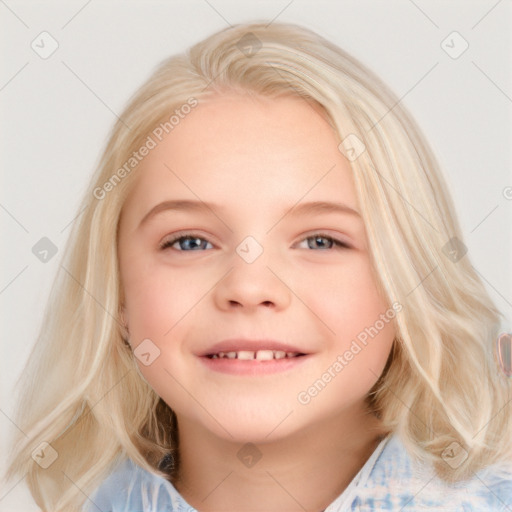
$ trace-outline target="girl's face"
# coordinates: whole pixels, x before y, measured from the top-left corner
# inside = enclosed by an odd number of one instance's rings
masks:
[[[226,440],[259,442],[284,437],[321,421],[363,417],[365,396],[383,371],[394,338],[393,311],[379,294],[372,274],[363,221],[360,216],[350,166],[338,147],[334,132],[316,109],[298,97],[274,99],[234,95],[218,96],[196,107],[158,143],[139,164],[137,182],[122,211],[119,244],[122,283],[125,294],[124,314],[138,366],[145,379],[176,413],[180,422],[192,424]]]

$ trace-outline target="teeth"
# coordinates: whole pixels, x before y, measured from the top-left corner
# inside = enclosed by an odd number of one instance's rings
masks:
[[[271,360],[274,358],[274,354],[272,350],[260,350],[256,352],[256,359],[259,360]]]
[[[213,358],[222,358],[246,360],[251,360],[266,361],[274,359],[292,358],[297,356],[300,354],[297,352],[288,352],[277,350],[278,351],[268,350],[261,350],[257,351],[242,351],[220,352],[211,356]]]
[[[248,351],[239,351],[237,354],[237,359],[246,360],[250,360],[254,359],[255,353],[256,352]]]

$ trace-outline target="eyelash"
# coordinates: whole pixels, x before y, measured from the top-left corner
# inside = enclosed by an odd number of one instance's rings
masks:
[[[328,251],[335,249],[341,250],[345,249],[349,249],[353,248],[346,243],[336,239],[330,236],[320,232],[318,232],[308,236],[301,240],[301,242],[312,238],[323,238],[334,244],[333,248],[323,249]],[[185,233],[180,235],[164,241],[159,246],[161,250],[165,250],[172,247],[175,243],[181,240],[186,239],[198,239],[202,241],[209,241],[193,233]],[[190,250],[175,250],[178,252],[194,252],[196,251]]]

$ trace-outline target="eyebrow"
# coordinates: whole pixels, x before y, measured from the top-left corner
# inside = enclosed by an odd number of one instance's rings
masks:
[[[166,200],[156,205],[144,215],[138,227],[140,227],[158,214],[165,211],[184,211],[204,213],[222,210],[222,206],[215,204],[201,201],[189,200]],[[283,212],[281,218],[287,215],[303,216],[309,214],[336,213],[347,214],[361,218],[361,216],[359,212],[345,204],[322,201],[313,201],[315,202],[302,203],[286,208]]]

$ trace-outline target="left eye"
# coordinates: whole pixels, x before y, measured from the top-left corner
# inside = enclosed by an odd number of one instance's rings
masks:
[[[331,249],[335,247],[342,249],[347,249],[351,247],[347,244],[324,234],[319,233],[310,236],[304,239],[303,242],[307,242],[307,246],[311,249],[318,248],[322,250]]]

